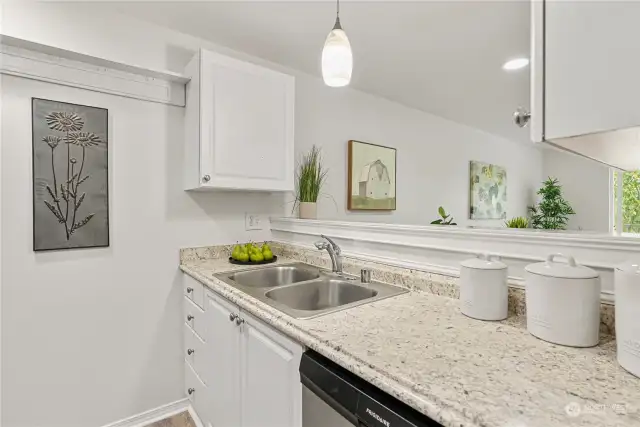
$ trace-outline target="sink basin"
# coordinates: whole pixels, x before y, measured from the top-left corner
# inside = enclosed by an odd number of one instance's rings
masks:
[[[376,296],[378,292],[372,289],[345,281],[337,279],[324,278],[310,282],[274,289],[265,293],[266,297],[297,310],[306,310],[317,311],[337,307]]]
[[[407,290],[380,282],[362,283],[355,277],[344,274],[338,275],[301,262],[278,265],[268,265],[240,271],[215,274],[216,278],[266,304],[296,319],[308,319],[380,300],[408,292]]]
[[[291,265],[273,266],[257,269],[238,272],[229,275],[227,278],[244,287],[263,288],[287,285],[310,280],[316,279],[320,277],[318,270],[295,264]]]

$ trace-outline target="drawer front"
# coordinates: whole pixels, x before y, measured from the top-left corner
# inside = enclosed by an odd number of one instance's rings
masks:
[[[204,311],[190,300],[190,299],[184,297],[183,304],[183,314],[185,323],[204,341],[206,336],[206,321],[204,317]]]
[[[185,274],[183,283],[184,285],[184,295],[193,302],[201,308],[204,308],[204,288],[203,284],[202,284],[191,277]]]
[[[208,399],[208,391],[206,386],[205,386],[192,368],[186,359],[184,364],[185,376],[185,394],[190,401],[198,416],[202,420],[206,420],[210,418],[206,412],[207,407],[206,403]]]
[[[206,357],[205,353],[206,349],[205,344],[188,325],[184,324],[183,328],[184,344],[184,357],[201,380],[206,384],[204,372]]]

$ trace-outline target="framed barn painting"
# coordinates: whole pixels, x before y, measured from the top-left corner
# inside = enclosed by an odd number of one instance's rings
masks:
[[[108,109],[72,104],[44,99],[32,98],[33,202],[33,251],[39,251],[109,246],[108,142]]]
[[[469,219],[506,219],[507,215],[507,174],[504,168],[496,165],[474,161],[470,161],[470,204]]]
[[[350,140],[348,144],[348,210],[396,210],[396,149],[358,141]]]

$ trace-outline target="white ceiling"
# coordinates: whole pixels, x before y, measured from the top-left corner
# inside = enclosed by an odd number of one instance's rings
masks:
[[[512,121],[512,113],[519,106],[529,106],[529,68],[507,73],[500,68],[507,59],[529,55],[529,1],[488,1],[405,2],[393,1],[373,1],[341,2],[341,22],[350,39],[354,56],[353,87],[440,116],[516,140],[528,141],[528,130],[517,128]],[[248,2],[234,1],[230,2],[158,2],[118,3],[111,6],[121,12],[309,73],[320,76],[320,56],[325,37],[332,27],[335,17],[335,4],[327,1]]]

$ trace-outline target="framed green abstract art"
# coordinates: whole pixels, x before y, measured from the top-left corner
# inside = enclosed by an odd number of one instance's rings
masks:
[[[470,161],[470,204],[469,219],[506,219],[507,215],[507,177],[506,170],[499,166],[481,162]]]

